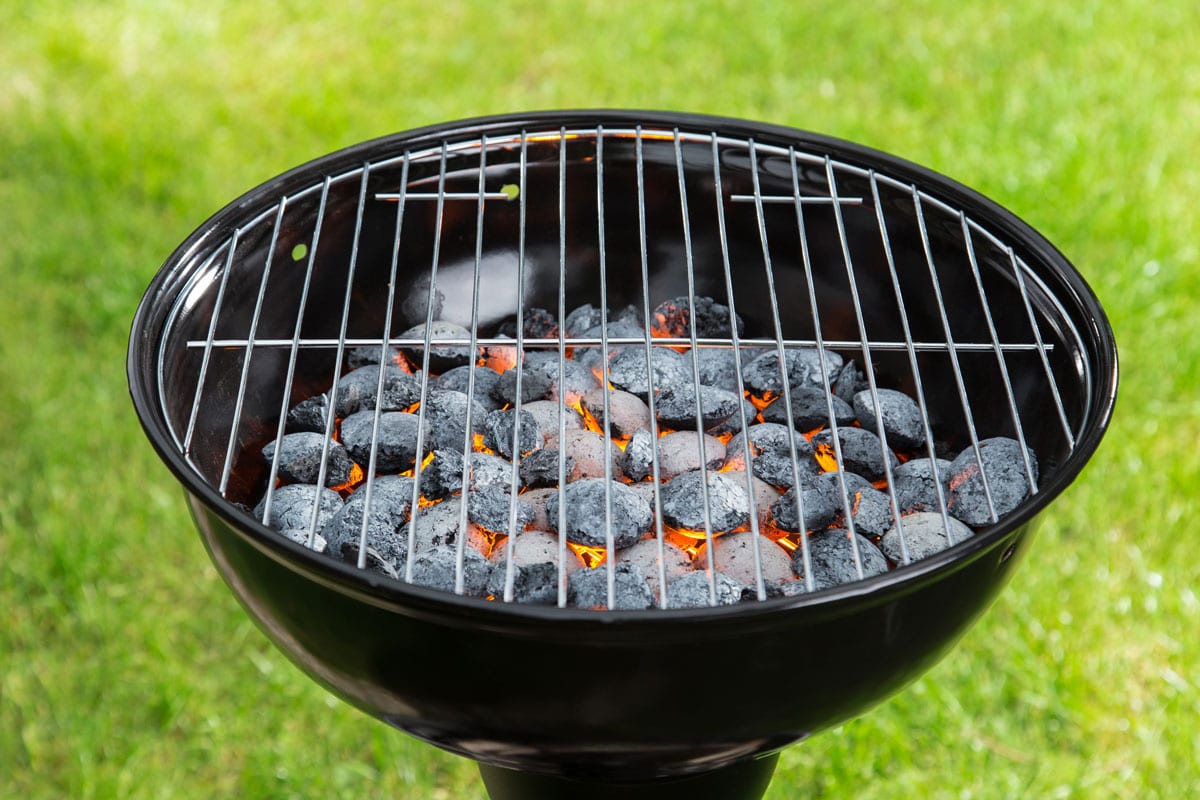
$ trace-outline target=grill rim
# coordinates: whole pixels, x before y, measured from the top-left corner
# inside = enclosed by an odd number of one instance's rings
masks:
[[[828,609],[855,600],[870,606],[914,589],[1018,538],[1028,524],[1081,474],[1108,428],[1116,399],[1119,374],[1115,337],[1098,298],[1071,262],[1035,229],[998,203],[944,175],[891,154],[837,138],[781,125],[720,116],[658,111],[581,109],[492,115],[426,126],[376,138],[315,158],[254,187],[210,216],[177,247],[155,274],[133,318],[127,362],[129,390],[141,424],[156,451],[190,495],[264,553],[288,567],[301,569],[311,578],[406,613],[415,612],[453,620],[469,615],[479,622],[509,623],[536,620],[578,627],[579,623],[673,625],[682,619],[745,624],[764,614],[774,617],[785,611]],[[591,611],[483,601],[375,576],[292,543],[239,511],[187,463],[162,412],[155,368],[171,310],[203,261],[204,247],[232,233],[237,223],[286,195],[312,184],[315,175],[335,174],[380,159],[380,153],[398,153],[443,141],[452,143],[502,131],[508,134],[523,128],[578,125],[679,127],[743,137],[765,145],[778,144],[810,148],[851,165],[883,171],[952,206],[970,210],[972,218],[1003,236],[1043,281],[1089,345],[1092,368],[1084,423],[1071,453],[1032,498],[1000,522],[939,553],[878,576],[790,598],[777,598],[720,608]]]

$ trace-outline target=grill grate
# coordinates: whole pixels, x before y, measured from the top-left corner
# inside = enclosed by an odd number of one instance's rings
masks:
[[[908,385],[919,407],[944,529],[953,536],[937,462],[936,426],[949,420],[983,466],[981,420],[1011,432],[1021,446],[1026,477],[1036,493],[1038,467],[1030,458],[1023,398],[1039,396],[1037,429],[1065,458],[1074,448],[1088,409],[1068,409],[1056,372],[1088,370],[1062,353],[1084,350],[1083,339],[1044,282],[1010,243],[948,201],[905,179],[797,146],[676,128],[599,126],[497,133],[389,154],[281,195],[213,247],[172,311],[158,361],[159,392],[175,443],[195,470],[229,500],[247,500],[246,454],[284,434],[288,409],[312,387],[335,386],[351,348],[378,347],[382,364],[393,347],[418,347],[423,352],[406,565],[401,579],[412,582],[424,447],[430,435],[426,412],[432,345],[469,347],[467,396],[474,397],[480,348],[514,347],[517,354],[515,414],[521,418],[522,353],[542,349],[556,354],[560,399],[569,351],[582,347],[641,346],[652,388],[654,348],[729,348],[734,353],[738,394],[745,395],[743,354],[766,347],[777,353],[784,388],[790,386],[785,350],[814,347],[827,377],[826,352],[851,353],[861,363],[876,415],[880,414],[881,360]],[[655,301],[672,296],[661,284],[683,287],[690,302],[687,336],[651,336]],[[729,307],[729,338],[699,336],[694,298],[708,292]],[[525,337],[523,321],[530,294],[558,311],[556,337]],[[599,336],[566,336],[562,321],[582,296],[600,307]],[[635,297],[645,336],[610,335],[609,315],[616,298]],[[471,458],[464,458],[454,592],[463,594]],[[424,336],[396,336],[397,304],[424,294]],[[714,537],[707,480],[701,480],[709,603],[717,605]],[[470,335],[433,340],[439,291]],[[567,606],[566,503],[558,503],[558,606]],[[865,577],[844,469],[837,478],[857,576]],[[659,608],[668,606],[664,520],[655,512]],[[884,457],[887,494],[906,566],[911,560],[891,468]],[[382,404],[376,402],[370,457],[360,492],[371,509]],[[750,512],[756,597],[766,601],[758,514]],[[822,385],[836,461],[844,464],[830,379]],[[499,316],[517,318],[515,339],[483,335]],[[324,486],[335,419],[328,413],[317,486]],[[514,547],[509,546],[500,601],[514,600]],[[184,411],[166,399],[180,376],[194,389]],[[509,495],[519,490],[519,425],[514,425]],[[807,535],[798,539],[806,590],[815,590]],[[676,241],[670,281],[658,263],[664,236]],[[746,492],[754,498],[753,448],[743,436]],[[798,433],[788,425],[793,481],[800,484]],[[608,607],[615,608],[616,558],[606,558]],[[611,490],[604,506],[607,553],[614,553]],[[361,522],[357,566],[367,567],[368,513]],[[655,509],[663,508],[658,450],[652,461]],[[281,448],[276,448],[262,483],[275,486]],[[471,452],[474,403],[467,403],[464,451]],[[756,316],[757,334],[741,336],[735,319]],[[992,522],[999,522],[985,468],[981,475]],[[314,503],[307,533],[310,548],[318,536],[318,506]],[[577,211],[580,194],[594,194],[591,219]],[[509,504],[508,535],[520,535],[516,502]],[[652,438],[659,435],[653,388],[648,397]],[[195,458],[223,438],[223,459]],[[603,391],[605,440],[611,439],[608,393]],[[237,385],[211,375],[218,360]],[[601,386],[609,386],[608,359],[600,358]],[[637,262],[619,266],[619,287],[612,274],[616,257]],[[565,456],[559,453],[559,486],[566,486]],[[273,492],[267,491],[261,522],[269,520]],[[565,441],[566,414],[559,412],[558,441]],[[604,458],[605,486],[611,486],[612,460]],[[700,384],[699,359],[691,358],[693,382]],[[792,420],[790,391],[780,395]],[[741,430],[754,421],[739,409]],[[380,368],[377,395],[383,395],[385,371]],[[697,397],[696,428],[704,431]],[[805,512],[797,490],[801,531]],[[700,436],[701,465],[709,462]],[[781,256],[795,266],[777,269]],[[974,314],[984,323],[963,325]]]

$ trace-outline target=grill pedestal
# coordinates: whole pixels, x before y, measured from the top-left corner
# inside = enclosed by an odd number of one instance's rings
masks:
[[[778,752],[741,762],[692,777],[631,784],[618,784],[574,780],[480,764],[479,769],[491,800],[611,800],[616,797],[625,800],[760,800],[769,785],[778,760]]]

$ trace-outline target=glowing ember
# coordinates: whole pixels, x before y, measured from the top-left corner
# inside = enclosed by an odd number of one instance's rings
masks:
[[[607,551],[605,548],[593,547],[589,547],[568,542],[566,546],[582,559],[586,567],[590,568],[595,567],[605,562],[607,557]]]
[[[839,468],[835,453],[832,444],[826,443],[817,444],[813,455],[820,465],[823,471],[828,472],[836,472]]]
[[[333,491],[337,491],[344,496],[352,492],[357,485],[362,482],[364,475],[362,468],[355,462],[351,468],[349,476],[347,481],[337,486],[330,487]]]

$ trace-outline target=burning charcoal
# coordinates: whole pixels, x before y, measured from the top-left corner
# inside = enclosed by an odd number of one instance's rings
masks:
[[[512,564],[512,602],[537,605],[556,605],[558,598],[558,566],[552,562],[541,562],[525,565]],[[486,594],[499,599],[504,599],[507,579],[507,565],[497,565],[492,569],[487,586]]]
[[[808,547],[814,590],[819,590],[861,579],[855,565],[854,543],[857,543],[858,552],[864,578],[886,573],[888,569],[887,562],[879,548],[862,535],[855,534],[853,541],[847,531],[835,528],[811,534],[808,538]],[[797,548],[793,554],[793,568],[798,575],[803,575],[803,558],[801,549]]]
[[[879,480],[885,478],[884,455],[885,449],[876,435],[864,429],[850,426],[838,428],[838,435],[842,459],[841,467],[848,471],[856,473],[871,481]],[[812,439],[817,459],[831,466],[836,466],[832,434],[830,430],[823,430],[815,435]],[[894,469],[899,465],[899,461],[890,449],[886,449],[886,454],[890,468]]]
[[[586,478],[568,484],[563,492],[550,497],[546,511],[551,527],[557,530],[560,500],[566,504],[566,536],[569,542],[590,547],[605,547],[607,543],[606,516],[611,516],[611,532],[614,546],[618,549],[631,546],[647,532],[653,521],[652,512],[645,500],[625,484],[600,478]],[[606,503],[611,499],[611,515],[606,514]]]
[[[626,347],[613,355],[609,364],[608,377],[613,386],[636,395],[644,400],[648,397],[650,386],[647,382],[647,360],[645,348],[641,346]],[[650,361],[654,388],[665,387],[675,384],[691,382],[691,369],[685,357],[672,349],[661,347],[652,347]]]
[[[690,356],[695,358],[699,381],[703,385],[710,386],[732,392],[738,393],[737,371],[737,355],[732,348],[722,347],[701,347],[692,352]],[[745,350],[741,353],[743,363],[749,363],[754,356],[750,356],[750,351]]]
[[[522,409],[519,413],[514,409],[492,411],[485,419],[485,431],[483,441],[484,446],[507,458],[513,458],[514,437],[517,437],[517,444],[520,454],[524,456],[540,448],[543,443],[543,436],[537,425],[535,417]]]
[[[808,387],[798,387],[792,389],[789,396],[793,425],[798,431],[807,432],[829,425],[829,409],[832,405],[834,419],[839,426],[850,425],[855,419],[854,409],[835,395],[826,396],[824,389]],[[788,403],[781,395],[768,404],[762,411],[763,421],[787,424]]]
[[[439,374],[457,366],[468,364],[473,360],[470,346],[466,344],[430,346],[428,368],[430,373]],[[426,334],[425,323],[411,327],[396,338],[422,340],[422,344],[402,346],[401,350],[417,368],[423,368],[424,341]],[[450,339],[470,340],[470,332],[458,324],[443,320],[435,320],[432,324],[429,337],[431,342]]]
[[[344,418],[356,412],[375,408],[379,384],[379,365],[367,365],[344,375],[337,381],[335,410],[337,417]],[[389,364],[384,369],[383,399],[380,405],[384,411],[401,411],[407,409],[420,400],[420,381],[418,377],[404,372],[394,365]]]
[[[655,396],[655,409],[658,420],[664,427],[679,430],[695,430],[698,411],[704,430],[720,424],[737,412],[743,399],[735,393],[712,387],[683,382],[663,386]]]
[[[599,387],[599,380],[592,370],[573,360],[566,360],[562,362],[561,374],[556,352],[553,357],[540,360],[533,364],[529,364],[529,357],[526,355],[527,371],[544,375],[549,382],[546,399],[559,400],[561,391],[561,397],[566,404],[576,404],[586,392]]]
[[[321,434],[325,433],[328,420],[329,408],[329,398],[326,393],[307,398],[296,405],[288,412],[286,428],[287,432],[313,432]]]
[[[820,530],[832,523],[841,509],[841,504],[837,489],[827,481],[819,480],[815,477],[802,475],[800,486],[800,508],[797,507],[797,487],[789,488],[785,494],[771,506],[770,513],[776,527],[786,531],[799,532],[806,530]],[[801,526],[801,513],[803,517],[803,526]]]
[[[880,415],[884,432],[889,446],[895,449],[907,450],[917,447],[925,441],[925,429],[919,407],[915,401],[905,393],[889,389],[878,389],[875,394],[878,398]],[[878,423],[876,415],[875,402],[870,391],[861,391],[853,397],[853,406],[858,419],[864,429],[878,433]]]
[[[414,551],[419,552],[442,545],[456,545],[461,523],[461,499],[457,496],[431,506],[420,507],[416,515]],[[491,546],[489,537],[481,530],[472,525],[468,525],[466,545],[481,553],[487,553]],[[404,525],[403,532],[408,532],[408,526]]]
[[[608,574],[609,566],[605,564],[594,568],[579,569],[568,577],[568,602],[573,606],[590,609],[605,609],[609,608],[608,595]],[[614,564],[612,568],[614,576],[613,607],[620,610],[637,610],[650,608],[653,604],[653,595],[640,569],[633,564]]]
[[[764,587],[767,599],[771,599],[800,596],[807,593],[807,587],[803,579],[793,579],[765,583]],[[757,601],[757,595],[753,587],[747,587],[743,593],[743,601]]]
[[[448,370],[429,383],[432,388],[453,390],[466,394],[471,373],[474,373],[474,396],[479,404],[489,412],[500,408],[503,404],[492,396],[490,392],[500,378],[500,374],[493,369],[483,366],[465,365]]]
[[[853,405],[853,399],[855,394],[869,386],[862,371],[854,361],[847,361],[839,372],[833,384],[832,389],[835,395],[848,404]]]
[[[876,488],[863,478],[852,473],[839,473],[824,473],[816,479],[831,482],[835,492],[840,491],[842,481],[846,481],[846,487],[855,533],[877,539],[893,525],[894,520],[889,496]],[[841,527],[848,527],[844,519],[845,511],[840,505],[838,516],[833,523]]]
[[[753,587],[757,585],[757,577],[755,555],[755,538],[752,532],[725,534],[714,540],[713,548],[714,565],[716,570],[745,585]],[[761,534],[757,539],[759,554],[758,562],[761,566],[764,583],[791,580],[795,579],[789,554],[780,546]],[[708,564],[705,544],[697,552],[693,562],[697,569],[706,569]]]
[[[368,345],[349,349],[345,353],[346,364],[352,371],[364,366],[381,364],[381,347],[377,345]],[[398,347],[389,346],[383,360],[387,363],[397,365],[409,363]]]
[[[689,300],[687,295],[660,303],[652,313],[651,321],[654,334],[661,337],[689,337],[691,333],[691,321],[694,313],[696,336],[702,338],[727,338],[732,335],[730,309],[708,297],[695,296]],[[740,316],[734,316],[738,335],[742,335],[744,331],[744,323]]]
[[[610,311],[610,319],[616,323],[627,323],[635,325],[643,329],[645,325],[643,307],[636,304],[629,304],[619,309]]]
[[[584,332],[582,337],[601,341],[606,335],[609,341],[620,338],[629,338],[644,340],[645,332],[639,323],[627,322],[610,322],[605,327],[597,326]],[[590,371],[601,372],[603,364],[603,348],[599,346],[582,346],[574,348],[573,359]],[[631,346],[626,344],[609,344],[609,356]],[[640,343],[632,346],[644,349],[644,345]]]
[[[366,544],[397,572],[403,569],[407,556],[408,542],[404,527],[409,516],[412,494],[412,479],[400,476],[381,476],[371,481],[370,512],[367,519]],[[353,564],[357,561],[362,533],[364,510],[366,506],[367,487],[364,483],[321,530],[328,543],[329,553]]]
[[[659,598],[659,575],[659,543],[657,539],[646,539],[617,552],[617,564],[633,564],[641,570],[655,598]],[[690,572],[694,569],[689,555],[681,548],[665,540],[662,544],[663,567],[668,585],[676,578]]]
[[[430,499],[441,499],[461,490],[462,486],[463,456],[459,451],[439,449],[432,451],[433,458],[422,466],[419,475],[421,494]]]
[[[516,498],[507,491],[508,487],[489,485],[470,491],[468,498],[468,513],[469,521],[488,531],[499,533],[510,533],[510,519],[513,503],[516,503],[515,525],[517,531],[523,530],[526,524],[534,519],[534,510],[521,500]]]
[[[637,492],[650,506],[653,512],[657,512],[656,484],[651,481],[640,481],[629,484],[630,488]]]
[[[566,337],[579,337],[586,331],[599,325],[602,319],[602,312],[590,304],[586,304],[576,308],[567,314],[562,327]]]
[[[456,591],[456,581],[458,561],[458,549],[454,546],[443,545],[429,549],[415,556],[412,567],[411,584],[452,592]],[[492,564],[479,553],[470,548],[463,548],[463,595],[481,597],[487,594],[488,581],[492,571]]]
[[[792,388],[802,387],[819,388],[824,386],[825,379],[832,380],[840,371],[843,365],[843,358],[834,351],[824,350],[824,374],[821,368],[821,353],[815,348],[788,348],[784,350],[789,383]],[[783,386],[783,379],[777,350],[771,350],[757,357],[744,366],[743,378],[746,388],[753,394],[760,397],[766,396],[768,392],[777,395],[781,393]]]
[[[552,392],[552,379],[543,372],[536,370],[519,370],[512,369],[501,374],[490,390],[491,399],[502,404],[515,405],[517,400],[517,380],[520,376],[520,398],[522,404],[540,400],[550,399]]]
[[[726,447],[720,440],[708,435],[703,435],[704,457],[702,461],[700,450],[701,435],[693,431],[677,431],[660,437],[657,442],[660,477],[663,480],[669,480],[680,474],[699,469],[703,466],[715,470],[724,462],[726,455]]]
[[[508,491],[512,484],[512,463],[496,455],[478,452],[473,452],[470,457],[471,466],[470,483],[472,491],[486,486],[499,486]]]
[[[398,472],[409,469],[415,464],[418,416],[403,412],[385,412],[379,414],[377,430],[375,426],[376,411],[364,410],[351,415],[342,420],[340,432],[341,440],[350,456],[366,469],[371,455],[373,434],[375,439],[375,468],[377,474]]]
[[[524,338],[541,339],[555,338],[557,334],[557,320],[555,316],[545,309],[537,308],[527,308],[522,311],[521,322]],[[501,323],[497,329],[497,336],[517,337],[518,321],[515,315]]]
[[[541,530],[530,530],[516,533],[515,537],[509,537],[498,543],[488,558],[499,567],[499,572],[503,575],[503,568],[507,561],[509,543],[515,540],[516,544],[513,553],[513,562],[521,567],[539,563],[548,562],[557,565],[560,559],[559,539],[557,535]],[[567,574],[584,567],[582,559],[571,548],[565,548],[563,561]]]
[[[425,418],[425,427],[426,449],[450,449],[463,452],[469,406],[470,421],[472,433],[483,433],[487,413],[478,402],[468,403],[467,395],[458,391],[438,389],[429,391],[422,410]]]
[[[951,471],[951,462],[944,459],[937,459],[936,464],[937,479],[941,482],[943,499],[939,502],[935,481],[933,465],[929,458],[911,459],[894,470],[892,486],[895,492],[899,510],[902,515],[920,511],[940,512],[943,503],[949,500],[950,496],[948,481]]]
[[[601,430],[606,431],[613,438],[620,439],[631,435],[636,431],[649,428],[650,414],[647,404],[633,394],[617,390],[608,390],[608,422],[605,428],[605,390],[595,389],[583,395],[581,402],[583,409],[592,416]]]
[[[326,440],[322,434],[310,432],[284,434],[280,441],[277,476],[287,483],[316,483],[319,476],[322,456]],[[354,464],[343,446],[335,441],[329,441],[325,480],[325,485],[332,488],[349,482]],[[262,455],[269,463],[274,459],[277,443],[271,442],[262,449]]]
[[[556,450],[540,449],[532,452],[527,456],[522,457],[519,463],[519,472],[522,485],[531,488],[544,488],[558,486],[560,471],[560,451]],[[574,468],[574,459],[567,455],[563,469],[563,475],[569,475]]]
[[[1019,442],[1005,437],[997,437],[978,442],[987,484],[987,493],[973,446],[966,448],[952,461],[948,478],[949,491],[948,506],[951,514],[968,525],[985,526],[995,521],[988,504],[988,492],[997,517],[1001,518],[1030,496],[1031,488]],[[1034,479],[1038,477],[1036,456],[1030,448],[1028,455]]]
[[[622,476],[621,468],[618,459],[621,452],[617,446],[600,434],[589,430],[568,431],[560,447],[573,461],[573,468],[568,474],[568,482],[588,478],[605,478],[605,458],[607,454],[611,476],[616,479]]]
[[[317,520],[317,530],[321,531],[325,525],[343,505],[341,497],[334,491],[309,484],[292,484],[274,489],[272,495],[270,515],[266,522],[267,526],[276,530],[309,529],[312,519],[314,503],[318,505]],[[266,496],[254,508],[253,514],[256,519],[262,520],[266,502]]]
[[[664,521],[673,528],[694,531],[706,531],[706,522],[711,524],[711,532],[718,533],[730,531],[749,522],[751,507],[744,481],[739,482],[723,473],[694,471],[678,475],[661,489],[661,513]],[[707,489],[707,519],[705,512],[705,485]]]
[[[558,493],[557,487],[553,488],[533,489],[521,492],[520,497],[533,511],[534,516],[527,526],[530,530],[525,533],[550,530],[556,528],[557,524],[552,526],[545,510],[550,498]]]
[[[773,524],[770,514],[770,507],[782,497],[782,492],[770,484],[752,475],[751,480],[754,498],[754,506],[758,520],[761,525]],[[723,470],[722,473],[737,482],[744,487],[746,478],[744,470]]]
[[[442,314],[445,296],[441,289],[435,289],[432,304],[432,317],[430,317],[430,276],[426,274],[418,277],[405,294],[400,308],[402,316],[406,323],[412,325],[422,323],[431,318],[437,320]]]
[[[539,429],[543,435],[543,447],[550,449],[558,449],[559,413],[565,415],[564,426],[566,431],[585,429],[583,417],[573,407],[561,404],[556,401],[547,400],[523,404],[522,409],[533,416]]]
[[[293,542],[322,554],[327,552],[327,540],[318,533],[313,538],[311,548],[309,544],[309,532],[306,527],[305,529],[291,529],[280,531],[281,535]]]
[[[904,564],[904,552],[901,541],[901,531],[910,561],[917,561],[945,549],[952,544],[947,536],[944,519],[941,513],[920,512],[902,517],[900,526],[894,526],[886,532],[880,542],[880,548],[886,557],[896,564]],[[972,536],[974,532],[961,522],[953,517],[949,517],[950,536],[955,544]]]
[[[667,608],[691,608],[728,605],[732,605],[741,601],[744,587],[741,583],[720,572],[713,573],[713,585],[710,586],[709,575],[704,571],[694,571],[677,578],[670,582],[667,595]],[[710,592],[715,586],[715,602]]]
[[[648,430],[642,429],[634,432],[624,450],[618,458],[620,466],[625,475],[635,481],[640,481],[652,474],[655,445],[654,437]]]
[[[773,486],[786,488],[795,484],[795,471],[802,476],[815,474],[820,470],[813,456],[813,449],[808,440],[783,425],[776,423],[761,423],[748,428],[753,475]],[[745,470],[745,448],[743,437],[740,433],[732,438],[726,448],[727,454],[723,469]],[[793,470],[792,453],[793,442],[797,459],[796,470]]]

